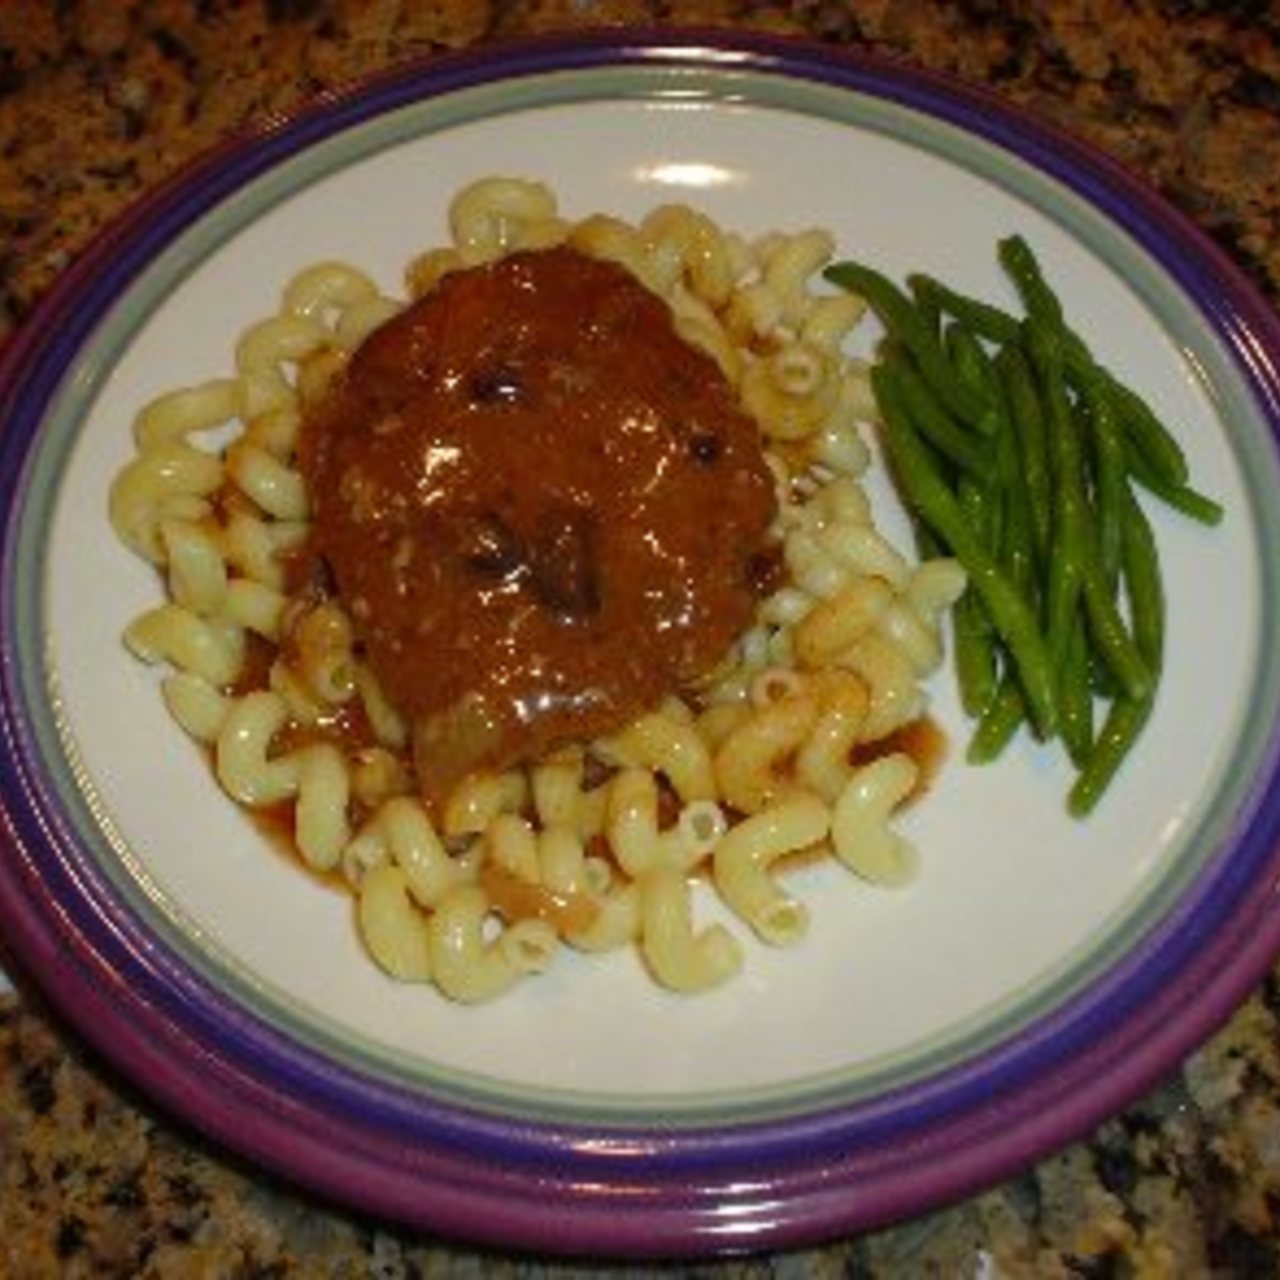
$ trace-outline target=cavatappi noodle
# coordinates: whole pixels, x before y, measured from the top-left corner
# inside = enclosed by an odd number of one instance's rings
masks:
[[[449,274],[556,245],[620,265],[669,306],[678,335],[711,358],[758,429],[776,500],[767,534],[779,565],[730,650],[712,670],[667,691],[627,722],[503,767],[470,771],[429,804],[416,777],[411,724],[377,679],[342,593],[298,581],[313,531],[313,503],[298,455],[308,407],[319,405],[365,339],[404,309],[352,266],[326,262],[303,271],[286,286],[278,312],[241,335],[234,375],[162,395],[134,423],[135,454],[111,485],[110,520],[121,539],[163,574],[167,598],[132,621],[124,640],[136,657],[161,667],[164,702],[186,733],[209,747],[219,784],[240,805],[289,811],[297,850],[310,867],[339,874],[353,891],[362,942],[384,971],[466,1002],[489,1000],[549,966],[564,946],[586,953],[634,948],[657,983],[681,993],[708,990],[742,968],[741,930],[700,922],[702,894],[715,893],[744,928],[775,947],[802,941],[808,908],[787,890],[784,862],[799,854],[832,858],[871,885],[901,885],[915,873],[915,853],[893,826],[894,811],[918,788],[920,766],[897,735],[925,714],[924,680],[941,662],[940,616],[963,591],[964,574],[950,559],[915,563],[881,536],[859,479],[871,460],[858,426],[874,413],[865,368],[842,350],[863,309],[851,294],[819,294],[810,285],[834,250],[827,232],[773,233],[751,243],[684,205],[660,206],[635,225],[600,213],[569,222],[543,185],[496,177],[465,187],[450,204],[451,243],[419,256],[406,271],[410,298],[427,298]]]

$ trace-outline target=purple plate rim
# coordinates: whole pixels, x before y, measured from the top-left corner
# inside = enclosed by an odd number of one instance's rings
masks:
[[[559,1252],[661,1256],[719,1253],[807,1243],[917,1213],[998,1180],[1086,1132],[1158,1080],[1226,1018],[1280,952],[1280,914],[1270,908],[1280,882],[1280,740],[1273,725],[1262,765],[1229,835],[1173,911],[1108,974],[992,1053],[880,1097],[751,1126],[662,1130],[561,1124],[497,1115],[360,1075],[283,1036],[216,992],[147,933],[83,857],[42,780],[15,692],[14,655],[0,653],[1,819],[13,856],[0,862],[0,912],[13,953],[72,1025],[153,1097],[203,1130],[278,1173],[343,1203],[478,1242]],[[734,66],[872,95],[953,123],[1062,181],[1133,236],[1192,300],[1232,351],[1274,438],[1280,434],[1280,321],[1244,274],[1190,221],[1106,155],[984,90],[897,62],[780,37],[633,31],[535,39],[442,56],[343,88],[226,142],[136,204],[97,238],[56,284],[0,356],[0,482],[17,494],[44,407],[109,303],[157,250],[203,212],[286,155],[397,106],[512,77],[635,64]],[[5,599],[0,634],[10,634],[9,567],[17,503],[10,502],[4,531]]]

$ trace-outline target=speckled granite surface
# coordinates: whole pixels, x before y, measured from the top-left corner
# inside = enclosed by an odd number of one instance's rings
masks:
[[[604,23],[709,23],[803,34],[873,48],[991,85],[1063,123],[1144,174],[1211,233],[1278,299],[1280,295],[1280,9],[1270,0],[1209,0],[927,3],[919,0],[367,0],[7,0],[0,4],[0,338],[14,326],[89,235],[136,194],[249,117],[292,105],[302,95],[400,59],[510,35]],[[540,1263],[467,1250],[331,1209],[242,1165],[153,1109],[82,1046],[32,995],[0,996],[0,1277],[585,1276],[631,1269]],[[1078,1145],[995,1190],[917,1221],[808,1252],[679,1269],[682,1274],[751,1276],[1252,1277],[1280,1274],[1280,979],[1274,974],[1228,1025],[1163,1087]]]

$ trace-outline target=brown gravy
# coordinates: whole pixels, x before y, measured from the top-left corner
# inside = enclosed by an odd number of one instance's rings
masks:
[[[323,559],[355,623],[367,659],[389,697],[414,725],[415,763],[427,802],[436,805],[465,774],[536,757],[564,741],[606,733],[713,666],[750,619],[775,500],[757,429],[713,360],[678,337],[668,307],[620,267],[561,248],[516,254],[491,266],[456,273],[369,338],[304,424],[301,462],[313,500],[313,551]]]

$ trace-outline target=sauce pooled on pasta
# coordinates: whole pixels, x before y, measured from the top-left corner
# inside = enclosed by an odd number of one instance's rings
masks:
[[[714,666],[751,618],[775,500],[757,429],[714,361],[677,335],[668,306],[620,267],[562,248],[518,253],[491,265],[450,274],[430,293],[370,336],[304,423],[301,463],[313,498],[313,550],[325,561],[356,626],[364,655],[388,696],[413,725],[415,764],[426,801],[437,805],[466,774],[538,757],[563,742],[612,731]]]

